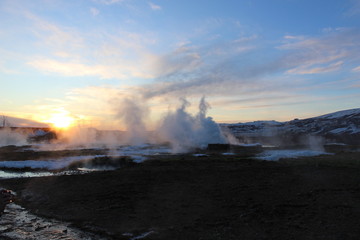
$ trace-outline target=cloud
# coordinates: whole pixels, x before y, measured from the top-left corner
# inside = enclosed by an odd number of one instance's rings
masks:
[[[151,2],[148,3],[151,9],[154,10],[161,10],[162,8],[162,7]]]
[[[151,34],[143,33],[141,34],[132,32],[120,31],[113,33],[103,30],[99,30],[95,32],[87,32],[85,33],[75,29],[62,26],[42,19],[31,13],[27,13],[27,18],[31,20],[33,24],[32,31],[36,38],[35,46],[41,46],[42,55],[32,56],[30,62],[28,59],[27,64],[41,71],[48,73],[59,73],[65,76],[97,76],[103,79],[126,79],[134,77],[147,79],[153,77],[152,64],[158,58],[148,50],[147,46],[152,45],[156,42]]]
[[[126,87],[118,88],[111,86],[90,86],[92,87],[77,88],[69,91],[64,98],[59,99],[51,98],[39,99],[30,105],[24,106],[23,107],[22,115],[18,116],[24,116],[24,112],[31,114],[31,119],[36,119],[39,121],[43,121],[49,118],[51,114],[59,112],[58,110],[65,111],[73,118],[79,121],[78,124],[89,127],[98,127],[104,129],[119,129],[119,122],[116,121],[114,111],[112,104],[109,104],[112,99],[117,99],[119,96],[126,97],[128,92],[134,92],[131,89]]]
[[[180,45],[170,44],[162,46],[163,42],[157,38],[156,33],[148,32],[139,33],[135,32],[104,29],[95,29],[92,33],[54,23],[33,15],[29,14],[28,18],[33,25],[32,32],[36,38],[36,45],[42,50],[27,60],[28,65],[40,71],[49,74],[57,73],[66,76],[85,77],[94,76],[101,79],[117,79],[122,84],[122,80],[134,80],[145,83],[135,90],[130,90],[131,94],[140,95],[151,101],[159,101],[159,99],[173,99],[184,96],[195,97],[206,95],[210,97],[234,97],[240,101],[251,97],[264,100],[257,105],[262,106],[266,105],[266,97],[275,96],[285,96],[281,93],[288,92],[294,95],[306,88],[310,81],[302,80],[311,78],[315,74],[344,71],[351,66],[353,71],[359,71],[359,67],[360,38],[359,29],[329,29],[318,36],[303,36],[287,35],[280,39],[278,46],[274,46],[274,42],[267,42],[262,37],[255,34],[243,35],[234,35],[230,39],[218,38],[209,40],[209,35],[214,36],[213,31],[200,31],[188,38],[177,39],[186,41]],[[96,1],[105,4],[115,4],[123,1]],[[216,25],[225,24],[221,21],[214,21]],[[96,15],[98,10],[94,7],[91,11]],[[161,49],[162,55],[156,52]]]
[[[158,57],[154,65],[155,67],[155,74],[159,77],[165,78],[169,78],[180,71],[183,72],[188,72],[195,71],[201,64],[201,57],[196,48],[183,46],[180,47],[169,53]]]
[[[351,70],[354,72],[360,72],[360,66],[356,67]]]
[[[143,72],[132,65],[125,65],[117,64],[119,65],[90,64],[86,64],[77,62],[65,61],[60,61],[52,59],[46,58],[40,58],[28,62],[29,65],[41,71],[52,73],[56,73],[61,74],[65,76],[97,76],[103,79],[127,79],[131,77],[138,77],[147,78],[152,77],[145,72]]]
[[[111,78],[123,78],[126,76],[118,72],[114,71],[111,66],[99,65],[86,65],[81,63],[71,62],[63,62],[51,59],[39,59],[28,62],[28,64],[34,67],[39,70],[47,72],[59,73],[66,76],[99,76],[106,79]]]
[[[358,29],[343,29],[339,28],[325,33],[319,37],[306,37],[302,36],[298,37],[285,37],[286,42],[277,48],[281,50],[286,51],[286,53],[283,57],[284,63],[289,62],[287,73],[296,74],[311,74],[322,73],[341,70],[345,63],[351,61],[359,61],[356,52],[360,51],[360,33]]]
[[[346,10],[345,15],[346,16],[352,17],[356,15],[360,14],[360,0],[351,0],[350,3],[351,1],[350,7]]]
[[[91,6],[90,11],[93,16],[95,16],[99,15],[100,11],[96,8],[92,7]]]
[[[251,104],[251,105],[265,102],[269,103],[278,102],[282,102],[285,100],[291,100],[304,98],[304,96],[302,95],[295,94],[281,93],[273,94],[269,93],[265,96],[247,97],[248,98],[240,97],[224,100],[219,100],[213,103],[213,105],[226,105],[224,106],[231,105],[244,104],[248,105]]]
[[[74,53],[78,52],[84,48],[86,40],[82,37],[80,33],[73,28],[69,27],[63,27],[51,22],[41,18],[31,13],[27,12],[25,13],[25,17],[33,23],[31,30],[35,37],[37,38],[42,49],[46,46],[53,52],[60,52],[67,53],[70,55],[74,55]]]
[[[124,0],[92,0],[96,3],[108,5],[110,5],[120,3],[126,1]]]
[[[312,88],[311,78],[316,74],[320,74],[341,71],[346,71],[348,64],[353,64],[360,61],[358,53],[360,49],[360,35],[358,29],[335,29],[315,37],[297,36],[285,36],[283,44],[271,51],[267,48],[260,47],[256,35],[235,40],[201,47],[193,45],[189,42],[162,56],[155,64],[157,78],[155,82],[145,86],[142,92],[145,98],[157,98],[206,95],[215,97],[220,96],[224,97],[265,96],[277,91],[279,96],[287,92],[297,94]],[[335,90],[338,84],[332,84],[328,90]],[[295,76],[307,75],[305,79],[296,79]],[[240,48],[245,51],[235,51]],[[357,71],[358,67],[352,70]]]
[[[293,74],[313,74],[326,73],[336,71],[340,69],[343,64],[343,61],[340,61],[333,63],[323,67],[316,67],[310,68],[307,66],[303,66],[289,70],[288,73]]]
[[[297,40],[301,40],[304,38],[301,36],[294,36],[290,35],[286,35],[285,34],[284,39],[288,39],[295,40],[293,39]]]
[[[21,73],[17,70],[11,68],[7,66],[6,67],[5,61],[1,60],[0,61],[0,72],[7,74],[17,74]]]

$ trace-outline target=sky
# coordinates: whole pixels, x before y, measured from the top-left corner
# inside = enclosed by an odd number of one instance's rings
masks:
[[[123,128],[119,115],[126,98],[139,103],[148,115],[148,122],[151,127],[169,111],[180,104],[179,99],[186,98],[191,104],[189,111],[195,111],[200,100],[204,95],[211,108],[208,113],[215,121],[224,123],[260,120],[273,120],[282,121],[316,116],[336,111],[360,107],[360,0],[195,0],[154,0],[150,1],[140,0],[0,0],[0,114],[46,122],[56,119],[66,121],[70,119],[87,126],[109,129]]]

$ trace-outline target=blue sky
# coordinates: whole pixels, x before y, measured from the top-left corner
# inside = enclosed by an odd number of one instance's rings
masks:
[[[116,121],[116,113],[121,106],[123,99],[129,98],[142,103],[148,109],[150,125],[179,103],[178,99],[185,96],[192,104],[194,112],[201,96],[205,96],[212,107],[209,113],[217,122],[233,122],[257,120],[290,120],[294,118],[305,118],[339,110],[360,107],[360,0],[331,1],[313,0],[222,0],[175,1],[167,0],[150,1],[136,0],[76,0],[72,1],[58,0],[0,0],[0,7],[0,114],[42,121],[47,121],[54,115],[64,115],[87,123],[92,126],[106,128],[121,128],[121,122]]]

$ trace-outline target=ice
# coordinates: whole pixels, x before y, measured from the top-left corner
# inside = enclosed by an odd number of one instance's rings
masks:
[[[20,172],[19,170],[27,168],[34,169],[44,169],[52,171],[64,169],[68,167],[73,163],[78,162],[85,162],[90,161],[96,158],[108,157],[112,158],[121,157],[129,157],[136,163],[140,163],[145,161],[149,158],[146,156],[161,154],[168,154],[172,151],[169,147],[161,145],[142,144],[137,146],[121,146],[116,149],[109,150],[108,154],[104,155],[95,155],[77,156],[58,158],[43,160],[30,160],[8,161],[0,161],[0,168],[11,169],[16,169],[17,172],[4,171],[0,171],[0,178],[32,177],[51,176],[55,173],[47,172],[33,172],[29,171],[25,172]],[[94,167],[88,166],[79,168],[78,170],[83,172],[98,171],[103,171],[114,170],[114,167],[109,166],[103,165],[105,166],[98,166]],[[78,174],[78,171],[75,173]]]
[[[95,239],[108,239],[92,233],[88,233],[74,227],[69,223],[52,219],[46,219],[30,213],[25,209],[18,205],[13,203],[11,203],[6,206],[5,210],[0,219],[0,239],[34,240],[40,240],[65,239],[63,240],[82,239],[88,240]]]
[[[0,162],[0,167],[3,168],[15,168],[19,169],[23,168],[42,169],[54,170],[61,169],[68,167],[71,163],[79,161],[84,161],[92,159],[98,157],[104,157],[107,155],[94,155],[92,156],[79,156],[60,158],[56,159],[44,160],[36,160],[14,161],[4,161]]]
[[[0,171],[0,179],[3,178],[7,179],[16,178],[28,178],[41,177],[58,176],[69,175],[80,174],[84,174],[92,171],[93,170],[83,169],[82,170],[76,171],[64,171],[56,173],[52,172],[45,171],[43,172],[33,172],[25,171],[27,172],[11,171]]]
[[[222,153],[222,155],[227,156],[236,155],[234,153],[228,152],[224,152],[226,153]]]
[[[257,155],[256,158],[261,160],[276,161],[283,158],[289,158],[308,157],[321,155],[325,155],[330,154],[322,151],[308,150],[267,150]]]
[[[194,157],[205,157],[209,155],[206,154],[193,154]]]

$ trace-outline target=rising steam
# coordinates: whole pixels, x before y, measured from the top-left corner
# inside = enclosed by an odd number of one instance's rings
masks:
[[[0,131],[0,146],[15,145],[17,146],[24,145],[28,144],[27,137],[26,135],[21,133],[21,132],[16,131],[9,128],[1,128]]]
[[[175,112],[170,112],[166,115],[157,131],[161,139],[170,143],[170,144],[174,153],[183,152],[197,148],[206,148],[208,144],[215,143],[227,143],[226,139],[220,130],[219,126],[215,123],[211,117],[206,117],[207,110],[209,106],[204,97],[200,100],[199,108],[199,112],[194,116],[187,112],[186,109],[190,104],[186,99],[181,99],[182,103],[180,107]]]
[[[223,134],[218,125],[214,122],[212,118],[207,116],[207,111],[210,106],[203,97],[200,101],[198,112],[195,114],[188,113],[187,109],[191,104],[184,98],[180,99],[181,103],[179,107],[173,111],[169,111],[157,125],[159,127],[153,132],[147,131],[146,126],[149,109],[145,100],[136,98],[125,98],[121,101],[117,101],[116,114],[118,120],[121,120],[126,129],[123,131],[103,131],[92,128],[83,128],[76,126],[56,133],[57,139],[52,141],[51,144],[44,144],[44,148],[61,148],[84,147],[89,148],[98,147],[115,149],[122,145],[138,145],[150,143],[153,144],[168,144],[174,153],[186,152],[198,149],[205,149],[209,144],[222,143],[228,143],[228,137]],[[0,146],[12,144],[17,145],[22,145],[27,144],[26,136],[5,129],[0,132]]]
[[[135,99],[125,98],[122,102],[120,108],[118,112],[118,117],[123,120],[126,128],[126,139],[128,144],[133,145],[139,145],[145,143],[147,140],[147,134],[145,122],[147,116],[148,110],[146,106],[142,101]]]

